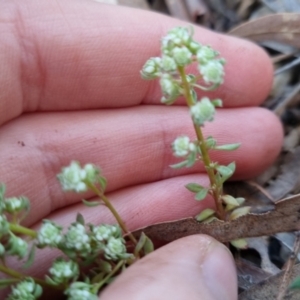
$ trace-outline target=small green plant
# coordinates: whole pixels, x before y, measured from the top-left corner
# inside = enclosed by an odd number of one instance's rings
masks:
[[[201,129],[206,123],[214,120],[216,107],[222,107],[222,99],[214,99],[211,100],[207,97],[203,97],[198,101],[196,90],[210,91],[214,90],[223,83],[225,59],[219,57],[219,53],[209,46],[204,46],[194,40],[192,28],[191,29],[179,27],[170,31],[161,41],[161,48],[162,56],[150,58],[144,66],[141,72],[142,77],[147,80],[159,79],[163,94],[161,102],[167,105],[172,105],[180,96],[184,97],[189,110],[196,136],[195,141],[185,135],[180,136],[175,139],[172,145],[174,155],[183,159],[182,161],[170,167],[175,168],[192,167],[197,162],[201,162],[204,166],[210,181],[210,187],[204,187],[197,183],[190,183],[186,185],[187,189],[195,194],[195,199],[199,201],[204,200],[209,193],[214,198],[215,204],[215,209],[207,209],[203,211],[196,217],[198,221],[204,221],[209,222],[217,218],[223,220],[233,220],[249,212],[250,207],[238,207],[246,200],[243,198],[235,198],[232,196],[223,194],[223,185],[226,180],[232,176],[235,170],[235,163],[233,162],[226,166],[220,164],[211,160],[209,153],[212,150],[224,150],[229,151],[237,149],[241,144],[236,144],[218,145],[216,140],[211,136],[205,138]],[[198,70],[197,74],[187,74],[186,69],[191,64],[195,65],[196,69]]]
[[[50,220],[43,220],[41,227],[36,231],[21,225],[30,208],[30,201],[24,197],[5,197],[5,184],[0,185],[0,271],[8,277],[0,281],[0,287],[12,286],[12,290],[7,300],[34,300],[40,297],[45,286],[59,290],[71,300],[96,300],[100,291],[125,269],[144,256],[153,251],[153,243],[143,232],[138,240],[130,233],[122,219],[105,194],[107,182],[100,169],[91,163],[81,166],[79,162],[73,160],[70,165],[62,168],[61,173],[57,176],[64,191],[80,193],[90,190],[100,198],[94,202],[83,200],[84,204],[92,207],[102,204],[106,205],[115,218],[117,225],[99,224],[86,224],[82,215],[78,214],[73,223],[65,228]],[[197,162],[203,163],[211,184],[208,188],[196,183],[189,183],[185,187],[195,194],[195,200],[202,201],[209,193],[215,200],[215,209],[206,209],[196,217],[198,221],[210,222],[217,218],[223,220],[232,220],[249,212],[249,207],[239,207],[245,199],[223,194],[223,184],[235,172],[235,163],[224,166],[212,161],[209,154],[210,150],[236,150],[240,144],[218,145],[214,137],[204,137],[201,127],[207,122],[213,121],[216,107],[222,107],[222,100],[205,97],[198,100],[195,89],[206,91],[215,90],[223,81],[225,60],[219,57],[218,53],[209,46],[204,46],[193,40],[193,33],[191,29],[178,27],[170,31],[161,41],[162,56],[148,59],[141,72],[144,79],[154,79],[158,78],[163,92],[161,102],[171,106],[181,95],[185,98],[196,134],[196,140],[184,135],[176,138],[172,145],[174,155],[184,160],[170,167],[175,168],[192,167]],[[60,250],[61,254],[54,261],[43,279],[27,276],[9,267],[7,263],[8,256],[26,260],[23,267],[27,268],[34,263],[36,248],[42,249],[49,248]],[[191,64],[195,64],[198,70],[197,74],[186,74],[186,67]],[[245,247],[244,239],[231,242],[238,247]]]

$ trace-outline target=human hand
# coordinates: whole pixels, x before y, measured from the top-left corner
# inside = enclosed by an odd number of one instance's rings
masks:
[[[193,134],[189,116],[183,103],[170,107],[160,106],[160,89],[157,82],[145,82],[140,79],[139,71],[147,59],[159,53],[159,39],[171,28],[185,23],[160,15],[132,9],[101,5],[93,2],[72,0],[56,2],[31,0],[26,2],[14,1],[3,1],[0,5],[0,61],[2,68],[0,76],[0,125],[1,163],[0,178],[7,186],[8,195],[26,195],[31,201],[32,211],[25,224],[37,228],[42,218],[52,219],[65,226],[71,223],[79,210],[90,223],[113,222],[112,216],[105,207],[87,208],[79,200],[93,198],[92,192],[84,195],[62,193],[55,175],[73,159],[84,163],[91,162],[100,166],[108,180],[108,195],[118,211],[131,230],[158,222],[193,216],[202,209],[213,205],[210,198],[199,203],[193,200],[193,195],[182,187],[185,183],[196,181],[203,185],[209,184],[205,174],[195,174],[198,169],[171,170],[168,165],[177,162],[172,156],[170,145],[179,134]],[[257,107],[266,97],[272,81],[272,68],[266,55],[257,47],[249,43],[235,38],[217,34],[201,28],[195,28],[195,39],[204,44],[210,44],[227,60],[225,84],[211,95],[220,97],[224,103],[224,109],[220,109],[215,121],[204,128],[205,134],[214,136],[221,144],[236,142],[241,142],[242,146],[236,152],[218,152],[214,159],[223,164],[236,160],[237,168],[235,180],[254,177],[271,164],[279,151],[282,140],[282,131],[279,121],[267,110]],[[188,237],[152,254],[158,259],[169,251],[176,251],[177,246],[190,241],[191,245],[190,251],[201,255],[195,244],[205,245],[207,237]],[[42,276],[54,254],[37,255],[37,268],[32,268],[32,274]],[[139,266],[133,266],[127,272],[135,272]],[[226,272],[219,276],[230,277]],[[232,265],[227,255],[227,264]]]

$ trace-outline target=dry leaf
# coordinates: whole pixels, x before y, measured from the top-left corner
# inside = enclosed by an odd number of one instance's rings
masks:
[[[152,225],[148,227],[135,231],[134,235],[138,237],[143,231],[149,238],[155,240],[169,242],[176,240],[183,237],[195,234],[207,234],[222,242],[228,242],[235,239],[260,236],[265,236],[274,234],[280,232],[295,231],[300,229],[300,194],[278,201],[275,205],[275,209],[266,213],[256,214],[249,214],[232,221],[223,221],[217,220],[207,224],[200,223],[193,218],[188,218],[170,222],[166,222]]]
[[[270,277],[264,281],[258,284],[251,287],[247,290],[241,293],[238,298],[240,300],[261,300],[265,299],[270,300],[277,299],[278,290],[282,281],[282,278],[284,274],[284,270],[278,274]],[[283,298],[286,300],[300,300],[300,290],[295,290],[287,293],[287,295]],[[300,275],[300,264],[293,266],[292,276],[291,277],[293,281],[296,277]]]
[[[292,193],[298,193],[300,186],[300,146],[294,149],[294,152],[290,153],[285,156],[284,161],[280,168],[281,174],[272,182],[270,184],[266,189],[272,196],[276,200],[280,199]]]
[[[229,33],[230,34],[241,37],[250,39],[254,41],[260,42],[265,41],[271,41],[269,40],[285,43],[300,48],[300,14],[296,13],[282,13],[280,14],[276,14],[270,15],[251,21],[247,22],[232,29]]]

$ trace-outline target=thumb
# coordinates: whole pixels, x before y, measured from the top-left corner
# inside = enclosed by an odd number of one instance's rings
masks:
[[[165,246],[150,254],[130,267],[111,284],[101,295],[101,300],[119,299],[142,300],[164,299],[215,300],[232,300],[237,299],[237,277],[234,262],[230,253],[225,246],[208,236],[202,235],[195,235],[180,239]]]

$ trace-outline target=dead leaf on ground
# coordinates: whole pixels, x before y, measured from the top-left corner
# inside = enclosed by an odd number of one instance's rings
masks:
[[[251,287],[247,290],[243,292],[239,295],[239,300],[260,300],[264,299],[273,300],[277,299],[278,291],[284,275],[284,270],[278,274],[270,277],[263,281]],[[289,291],[284,298],[286,300],[300,300],[300,290],[295,290],[293,291]],[[291,279],[293,280],[300,275],[300,264],[296,264],[293,268]]]
[[[266,189],[272,196],[276,200],[280,199],[286,196],[291,193],[297,193],[300,188],[300,145],[294,151],[286,155],[283,163],[280,168],[281,174],[272,182],[270,184]]]
[[[170,242],[183,237],[195,234],[206,234],[211,236],[221,242],[227,242],[241,238],[264,236],[271,235],[279,232],[283,232],[300,230],[300,194],[278,201],[275,205],[275,210],[260,214],[249,214],[232,221],[223,221],[217,220],[208,224],[200,223],[193,218],[188,218],[170,222],[166,222],[152,225],[134,232],[134,234],[137,238],[143,231],[150,239],[162,241]]]
[[[300,48],[300,13],[282,13],[280,14],[276,14],[270,15],[251,21],[247,22],[232,29],[229,34],[241,37],[250,39],[257,42],[268,41],[275,41],[288,44]]]

